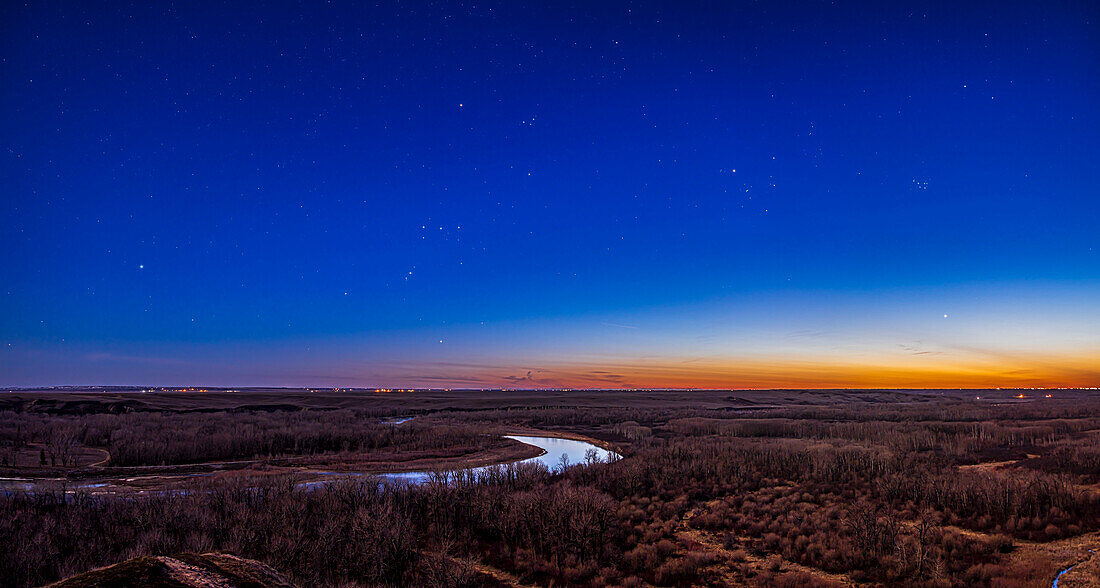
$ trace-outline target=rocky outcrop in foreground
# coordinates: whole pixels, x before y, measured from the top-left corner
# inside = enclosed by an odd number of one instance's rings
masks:
[[[174,588],[192,587],[215,588],[289,588],[293,586],[287,578],[265,564],[224,553],[209,553],[203,554],[184,553],[171,556],[142,556],[113,565],[89,571],[50,585],[51,588],[116,588],[141,587]]]

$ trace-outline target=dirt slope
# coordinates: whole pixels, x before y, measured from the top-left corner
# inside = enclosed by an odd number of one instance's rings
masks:
[[[213,588],[288,588],[293,586],[286,577],[262,563],[223,553],[212,553],[202,554],[185,553],[172,556],[142,556],[113,565],[83,573],[50,585],[59,588],[82,588],[87,587],[108,588],[145,587],[172,588],[194,587]]]

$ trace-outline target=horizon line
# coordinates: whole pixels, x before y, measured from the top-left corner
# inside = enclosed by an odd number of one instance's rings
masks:
[[[719,391],[742,392],[793,391],[825,392],[834,391],[1000,391],[1027,390],[1100,390],[1100,386],[1045,386],[933,387],[762,387],[758,388],[688,387],[640,387],[618,388],[596,387],[491,387],[487,388],[439,387],[307,386],[246,385],[242,386],[162,385],[153,386],[129,384],[118,384],[75,385],[66,384],[62,385],[18,386],[0,386],[0,393],[94,389],[115,389],[145,392],[218,392],[250,390],[282,390],[293,391],[302,390],[315,391],[352,392],[357,391],[378,393],[447,392],[490,392],[494,391],[509,392],[587,391],[594,392],[634,392]]]

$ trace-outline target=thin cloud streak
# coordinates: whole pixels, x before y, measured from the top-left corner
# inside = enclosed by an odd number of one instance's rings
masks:
[[[358,385],[397,387],[564,388],[902,388],[1083,387],[1100,385],[1100,352],[1071,357],[1004,356],[1003,352],[982,353],[975,350],[963,355],[948,356],[944,353],[904,350],[897,355],[888,357],[795,359],[772,357],[701,357],[640,360],[623,358],[605,361],[548,361],[520,366],[510,362],[460,361],[378,364],[358,378]],[[357,381],[356,373],[341,373],[342,381]],[[284,377],[297,380],[291,371]]]

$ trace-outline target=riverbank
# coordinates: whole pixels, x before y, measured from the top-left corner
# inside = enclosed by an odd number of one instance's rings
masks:
[[[502,465],[540,460],[548,454],[548,449],[532,439],[522,440],[508,437],[515,436],[575,442],[586,446],[565,448],[543,462],[550,469],[556,468],[562,452],[567,455],[567,462],[573,465],[583,462],[585,451],[591,446],[606,453],[622,455],[613,444],[579,434],[522,427],[511,427],[489,448],[472,452],[461,449],[429,451],[416,451],[336,455],[327,460],[310,457],[252,460],[238,460],[169,466],[146,466],[127,468],[106,468],[97,471],[81,470],[68,477],[23,475],[0,477],[0,491],[15,492],[33,491],[37,489],[60,489],[100,494],[184,490],[191,482],[201,479],[210,481],[226,478],[290,476],[298,483],[308,485],[332,480],[334,476],[379,476],[407,480],[426,478],[427,472],[473,470]]]
[[[520,435],[538,437],[547,437],[572,440],[589,443],[607,451],[611,451],[619,455],[624,455],[624,448],[616,444],[586,435],[567,431],[539,429],[531,427],[512,426],[505,429],[504,435]]]

